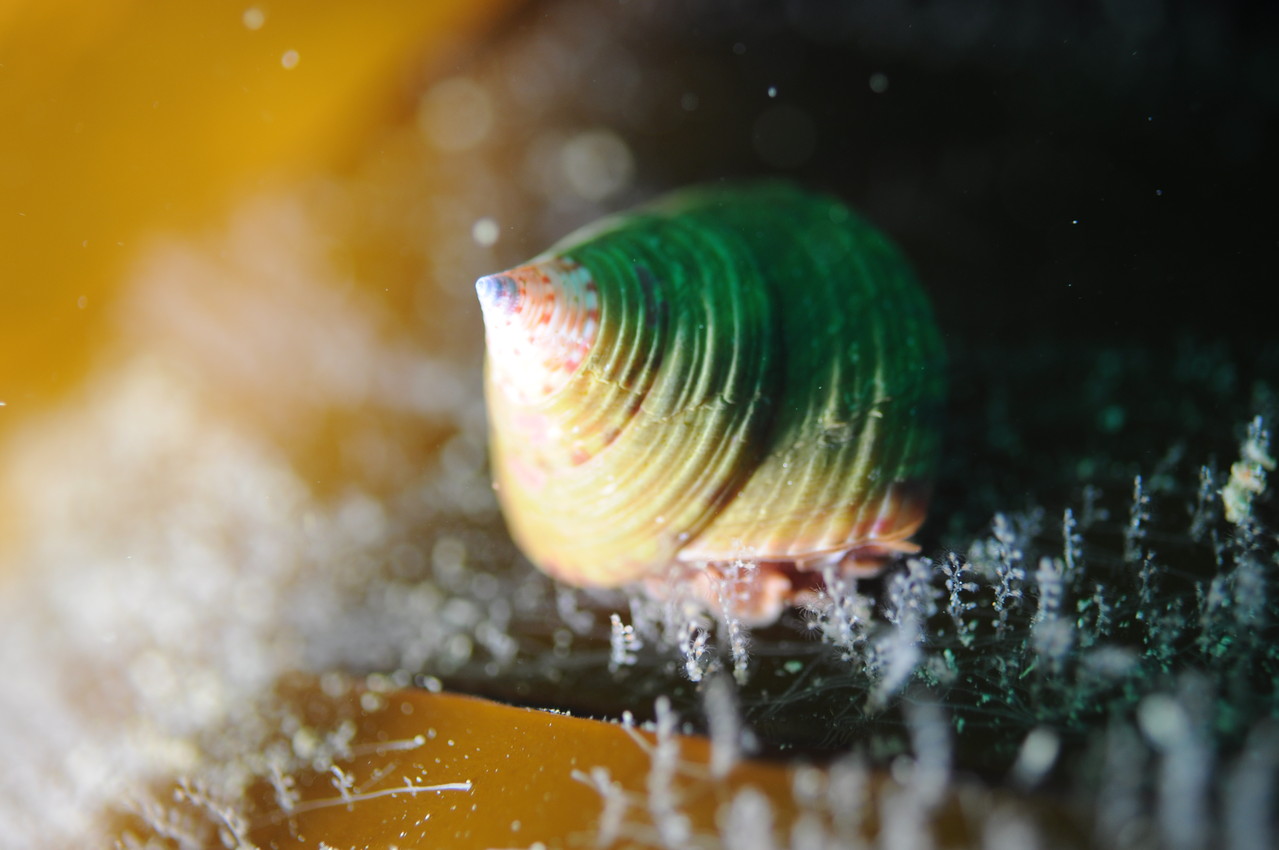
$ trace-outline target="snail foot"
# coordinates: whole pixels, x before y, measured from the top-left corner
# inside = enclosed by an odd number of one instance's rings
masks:
[[[817,601],[821,597],[826,570],[833,566],[839,576],[847,578],[868,578],[877,575],[901,555],[918,553],[918,545],[902,540],[884,540],[847,550],[824,553],[799,560],[747,560],[700,562],[677,562],[665,576],[645,580],[643,586],[650,596],[665,601],[679,595],[694,602],[722,622],[731,617],[750,627],[766,627],[776,622],[787,608]]]

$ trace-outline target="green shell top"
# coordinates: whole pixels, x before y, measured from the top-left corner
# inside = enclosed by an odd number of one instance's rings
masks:
[[[581,585],[655,584],[669,575],[713,577],[727,563],[747,558],[760,566],[756,620],[768,620],[813,583],[819,567],[834,565],[847,572],[879,567],[890,552],[915,549],[907,540],[923,521],[939,442],[938,424],[944,392],[943,351],[929,305],[903,256],[882,234],[836,199],[780,182],[695,187],[576,232],[524,266],[478,280],[487,341],[486,386],[495,484],[512,536],[536,565],[562,580]]]

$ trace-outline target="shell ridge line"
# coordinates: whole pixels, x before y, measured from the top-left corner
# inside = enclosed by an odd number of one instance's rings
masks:
[[[788,459],[778,462],[786,473],[774,477],[768,490],[756,494],[756,525],[778,512],[792,517],[797,514],[796,508],[787,504],[799,496],[800,490],[791,485],[799,470],[790,471],[804,442],[804,428],[812,411],[797,404],[777,411],[764,452],[768,458],[783,457]],[[763,273],[774,302],[774,312],[786,326],[796,325],[794,336],[804,339],[800,332],[806,321],[809,303],[816,295],[812,293],[801,299],[794,299],[785,283],[801,285],[821,279],[811,267],[811,258],[802,256],[797,258],[786,257],[774,264],[775,271]],[[803,234],[805,222],[788,219],[774,224],[774,230],[791,233],[788,246],[799,242]],[[805,383],[811,376],[792,372],[792,368],[803,369],[802,360],[794,365],[782,363],[783,373],[793,382]],[[767,244],[766,236],[757,231],[754,245]],[[784,281],[778,277],[784,271],[790,272],[791,281]],[[772,543],[765,543],[766,548],[773,548]]]
[[[875,324],[874,341],[878,351],[874,379],[874,405],[868,416],[868,426],[884,434],[879,459],[872,456],[873,446],[865,445],[859,453],[859,464],[869,497],[862,504],[856,521],[868,541],[881,543],[898,541],[913,532],[922,519],[909,516],[895,526],[890,521],[893,510],[902,508],[894,501],[900,481],[913,489],[924,447],[919,446],[919,440],[928,430],[924,428],[896,427],[909,413],[909,409],[903,410],[898,398],[915,396],[920,389],[912,386],[911,370],[898,361],[915,353],[908,341],[912,325],[917,323],[914,294],[917,290],[906,268],[896,256],[895,248],[881,235],[875,234],[868,239],[867,250],[858,253],[857,260],[864,274],[884,281],[899,293],[899,308],[890,312],[885,322]],[[890,387],[889,374],[894,382]]]
[[[869,480],[875,469],[873,456],[883,417],[868,416],[864,420],[863,429],[857,440],[856,458],[850,473],[854,481],[863,482],[863,490],[873,495],[861,501],[853,521],[853,528],[863,528],[872,502],[883,503],[878,491],[882,489]],[[867,324],[876,355],[871,368],[871,406],[877,410],[887,394],[884,371],[885,359],[883,355],[886,326],[886,322],[872,321]],[[861,280],[874,280],[873,274],[867,263],[868,251],[853,251],[851,261],[856,264]],[[893,462],[885,457],[880,459],[887,464]],[[888,448],[880,448],[881,453],[888,452]]]
[[[769,340],[760,340],[767,346],[765,370],[772,380],[756,382],[752,385],[748,397],[734,397],[734,392],[739,386],[739,382],[730,379],[725,382],[725,390],[707,403],[721,403],[727,409],[741,408],[748,411],[747,415],[758,409],[762,418],[759,426],[757,455],[763,456],[774,443],[779,416],[770,391],[787,372],[788,349],[774,333]],[[752,277],[760,284],[757,291],[764,303],[762,308],[768,316],[776,316],[779,311],[779,288],[757,256],[749,239],[743,239],[734,231],[728,231],[724,238],[740,243],[741,250],[734,254],[733,259],[748,265]],[[732,485],[717,492],[714,501],[717,516],[720,509],[736,499],[749,479],[745,471],[733,478]],[[713,516],[694,533],[689,534],[689,541],[695,540],[707,526],[715,521]],[[734,357],[733,369],[742,367],[739,358]]]
[[[692,405],[678,404],[674,417],[658,420],[693,425],[706,412],[721,414],[737,411],[742,422],[756,422],[757,439],[751,440],[744,426],[731,436],[731,440],[756,445],[767,445],[767,431],[773,419],[763,391],[772,381],[753,381],[750,399],[744,402],[733,400],[734,392],[742,382],[737,375],[743,357],[739,353],[741,337],[727,334],[727,344],[732,352],[732,367],[720,378],[712,371],[700,371],[698,385],[689,387],[689,394],[700,399]],[[669,217],[664,223],[683,237],[696,239],[695,253],[703,257],[716,257],[713,268],[724,268],[728,288],[738,287],[741,274],[729,275],[734,266],[750,260],[749,271],[759,272],[749,246],[734,230],[707,227],[704,223],[694,226],[691,220],[694,211],[685,209],[682,219]],[[685,539],[694,539],[725,504],[733,499],[747,480],[750,464],[741,463],[704,495],[704,507],[697,522],[684,531]],[[716,306],[706,287],[699,287],[697,293],[707,318],[704,327],[689,329],[697,350],[712,357],[723,352],[716,344],[717,322],[713,321]],[[767,349],[762,376],[777,373],[775,362],[782,353],[762,335],[757,341]],[[765,301],[758,309],[764,316],[771,315],[774,309],[771,303],[772,290],[766,286],[753,289],[753,296]],[[734,307],[729,329],[750,325],[750,316],[731,298],[727,303]],[[713,443],[724,435],[707,433],[699,444]],[[712,237],[707,235],[707,230],[715,230]]]

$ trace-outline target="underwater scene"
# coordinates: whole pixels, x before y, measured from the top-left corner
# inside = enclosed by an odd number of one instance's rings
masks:
[[[924,849],[928,848],[1279,848],[1279,336],[1274,305],[1279,287],[1279,7],[1250,2],[918,0],[539,0],[90,4],[56,0],[0,8],[0,445],[0,841],[6,847],[196,850],[410,848]]]

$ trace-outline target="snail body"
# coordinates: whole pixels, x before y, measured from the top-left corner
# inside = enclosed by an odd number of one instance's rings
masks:
[[[907,540],[923,522],[938,445],[937,421],[944,392],[942,347],[928,304],[903,257],[881,234],[837,200],[780,182],[687,189],[634,212],[611,217],[568,237],[528,264],[477,281],[486,328],[486,393],[495,484],[513,538],[536,565],[559,579],[581,586],[657,585],[673,572],[711,580],[723,565],[745,557],[760,566],[755,588],[740,614],[765,622],[817,582],[818,568],[833,564],[845,571],[877,569],[892,552],[915,550]]]

